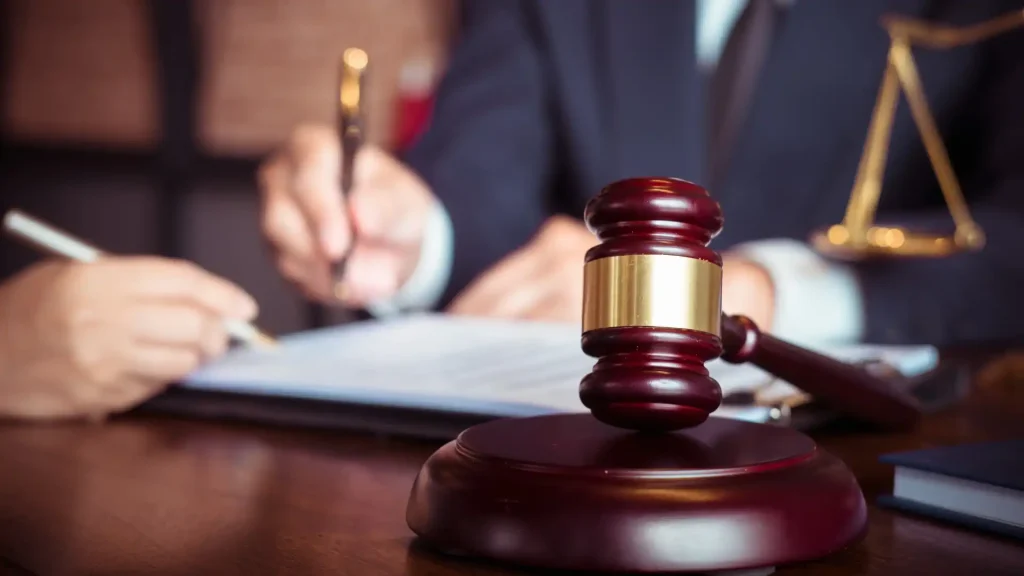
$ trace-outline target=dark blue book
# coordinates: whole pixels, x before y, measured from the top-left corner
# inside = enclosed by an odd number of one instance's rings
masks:
[[[1007,441],[980,443],[889,454],[882,457],[881,461],[895,466],[893,494],[879,498],[879,504],[895,509],[974,529],[1016,538],[1024,539],[1024,439]]]

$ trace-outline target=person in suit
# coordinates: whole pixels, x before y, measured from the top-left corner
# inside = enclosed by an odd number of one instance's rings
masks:
[[[804,343],[849,342],[953,344],[1019,337],[1024,271],[1013,252],[1024,238],[1024,32],[949,51],[918,56],[925,90],[975,218],[989,238],[983,251],[936,260],[837,262],[819,256],[806,245],[811,232],[842,220],[879,86],[889,40],[879,20],[887,12],[963,26],[1024,8],[1019,1],[867,0],[856,2],[566,0],[561,2],[468,0],[461,4],[461,29],[438,93],[430,128],[401,160],[371,147],[357,157],[350,205],[344,208],[338,190],[338,142],[328,127],[298,127],[290,141],[260,169],[263,229],[276,253],[278,268],[310,297],[383,314],[393,310],[442,309],[452,313],[579,322],[583,253],[596,242],[580,221],[585,203],[610,181],[637,176],[676,176],[703,184],[722,205],[727,225],[711,245],[725,257],[723,307],[727,312],[746,314],[775,334]],[[949,216],[923,145],[904,105],[894,125],[879,216],[908,226],[950,226]],[[332,289],[327,266],[351,245],[351,257],[339,292]]]
[[[44,420],[103,416],[133,407],[225,351],[229,341],[223,325],[223,318],[253,319],[257,311],[255,301],[237,286],[190,263],[152,257],[107,257],[91,264],[47,261],[31,266],[0,285],[0,418]]]

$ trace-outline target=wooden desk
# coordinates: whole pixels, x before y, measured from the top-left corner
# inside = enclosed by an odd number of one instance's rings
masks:
[[[369,575],[525,574],[529,572],[440,557],[415,546],[404,519],[406,499],[417,469],[436,446],[400,440],[154,418],[126,418],[100,425],[0,426],[0,573],[21,574],[125,575],[129,574],[190,575],[350,574]],[[822,561],[778,570],[779,575],[886,574],[1024,574],[1024,547],[1017,542],[981,535],[872,507],[869,532],[864,542]],[[928,418],[916,434],[882,435],[847,430],[817,433],[818,442],[846,460],[856,472],[869,499],[891,488],[891,468],[877,463],[877,455],[891,451],[1024,435],[1020,397],[1004,391],[982,392],[955,410]]]

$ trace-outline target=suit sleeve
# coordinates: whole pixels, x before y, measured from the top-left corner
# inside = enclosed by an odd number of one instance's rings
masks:
[[[542,67],[526,11],[518,1],[469,0],[462,3],[461,36],[456,40],[446,74],[439,86],[430,126],[404,159],[427,183],[446,209],[451,224],[453,252],[448,283],[438,303],[442,307],[479,274],[530,239],[546,215],[545,195],[552,161],[551,125],[546,108],[547,91]]]
[[[1024,334],[1024,163],[1024,45],[1019,32],[992,40],[981,85],[969,103],[971,111],[964,125],[976,132],[970,141],[977,143],[964,165],[974,168],[958,174],[974,218],[986,233],[987,242],[983,250],[940,259],[878,261],[860,264],[856,268],[864,302],[865,340],[877,343],[922,343],[940,346],[977,344],[1020,339]],[[950,215],[945,210],[908,221],[913,225],[950,227]],[[893,218],[902,223],[909,219]]]

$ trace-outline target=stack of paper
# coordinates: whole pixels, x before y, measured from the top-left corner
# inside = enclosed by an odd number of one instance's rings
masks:
[[[587,411],[577,396],[579,383],[596,362],[581,351],[579,326],[425,315],[353,324],[282,337],[279,348],[267,350],[248,348],[234,350],[221,360],[201,369],[182,384],[189,388],[260,395],[310,399],[357,404],[412,408],[499,417]],[[909,376],[922,373],[937,365],[938,351],[928,347],[898,348],[854,347],[819,351],[849,361],[882,360]],[[772,399],[800,394],[785,382],[775,382],[757,367],[714,361],[707,366],[726,394],[769,388]],[[717,415],[752,420],[766,420],[765,407],[722,407]]]

